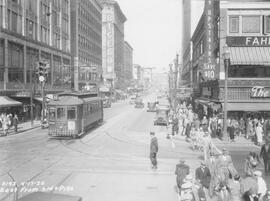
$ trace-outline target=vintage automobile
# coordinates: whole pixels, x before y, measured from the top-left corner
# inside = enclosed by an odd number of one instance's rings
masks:
[[[156,101],[152,102],[148,102],[147,106],[148,106],[147,112],[156,112],[158,102]]]
[[[141,98],[137,98],[135,102],[135,108],[144,108],[144,104],[142,99]]]
[[[111,102],[112,102],[110,98],[108,97],[106,97],[102,99],[103,103],[103,108],[110,108],[111,106]]]
[[[61,194],[57,194],[46,192],[35,192],[30,194],[29,194],[17,200],[18,201],[82,201],[82,198],[78,196],[73,196]]]
[[[170,111],[169,107],[165,106],[159,106],[156,111],[156,116],[154,120],[154,125],[163,125],[167,126],[169,121],[169,109]]]
[[[130,98],[129,104],[135,104],[136,96],[134,95],[133,94]]]

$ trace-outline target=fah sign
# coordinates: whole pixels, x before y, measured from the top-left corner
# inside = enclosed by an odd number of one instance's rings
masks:
[[[270,47],[270,37],[268,36],[239,36],[235,37],[230,36],[226,37],[227,46],[236,47],[254,47],[258,46],[264,47],[262,46],[269,47]]]

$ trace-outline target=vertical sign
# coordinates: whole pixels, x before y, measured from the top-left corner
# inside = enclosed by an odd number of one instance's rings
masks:
[[[213,60],[213,48],[214,36],[213,38],[214,30],[214,22],[213,18],[214,18],[213,14],[214,8],[214,0],[205,0],[205,46],[204,51],[205,49],[205,58],[203,68],[203,76],[204,80],[212,80],[216,78],[216,66],[214,61]]]
[[[113,18],[112,14],[107,14],[107,30],[106,34],[107,40],[107,51],[106,49],[107,57],[107,71],[108,73],[112,73],[113,71],[113,67],[114,61],[113,56],[114,58],[114,47],[113,49],[114,44],[113,39]]]

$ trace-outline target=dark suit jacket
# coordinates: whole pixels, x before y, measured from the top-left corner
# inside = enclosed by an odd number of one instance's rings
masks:
[[[260,156],[261,157],[265,160],[270,160],[270,145],[268,145],[268,150],[266,150],[266,148],[265,144],[261,147]]]
[[[205,166],[204,171],[200,168],[202,167],[200,167],[196,169],[196,173],[195,174],[196,180],[199,180],[202,185],[206,188],[209,188],[211,176],[210,172],[208,167],[206,167]]]
[[[157,153],[158,151],[158,141],[156,137],[154,137],[151,139],[150,148],[150,153]]]

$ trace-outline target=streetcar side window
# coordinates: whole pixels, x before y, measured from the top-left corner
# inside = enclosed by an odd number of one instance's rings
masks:
[[[64,119],[65,117],[65,108],[57,108],[57,118],[60,119]]]
[[[67,114],[67,119],[69,120],[76,119],[76,108],[74,107],[70,107],[69,109],[68,107]]]

